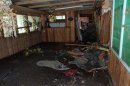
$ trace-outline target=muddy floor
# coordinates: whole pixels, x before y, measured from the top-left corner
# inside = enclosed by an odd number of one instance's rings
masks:
[[[42,52],[38,53],[37,52],[31,53],[25,53],[25,51],[23,51],[7,58],[2,60],[0,60],[0,86],[112,86],[111,79],[107,71],[105,70],[101,70],[97,71],[93,74],[94,73],[89,73],[78,69],[77,70],[79,70],[79,74],[77,74],[73,76],[65,76],[64,71],[52,69],[53,68],[43,67],[37,66],[36,63],[41,60],[55,60],[56,54],[57,56],[56,52],[59,50],[67,50],[71,48],[66,46],[62,44],[53,44],[49,43],[51,44],[40,44],[33,47],[32,48],[32,49],[36,48],[40,48]],[[76,69],[76,67],[74,68]]]

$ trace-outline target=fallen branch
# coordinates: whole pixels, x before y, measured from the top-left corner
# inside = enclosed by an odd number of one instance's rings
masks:
[[[94,68],[88,71],[88,72],[92,72],[98,70],[104,70],[108,68],[107,66],[104,67]]]
[[[79,51],[68,51],[66,52],[72,56],[83,56],[85,54]]]
[[[66,43],[65,45],[70,46],[74,46],[85,47],[81,49],[84,50],[87,48],[96,48],[103,51],[109,52],[109,49],[102,47],[101,47],[96,44],[88,45],[76,44],[70,44]]]

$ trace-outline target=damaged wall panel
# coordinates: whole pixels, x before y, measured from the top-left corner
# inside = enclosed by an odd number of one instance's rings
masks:
[[[25,49],[34,45],[42,42],[41,37],[41,32],[32,32],[34,33],[26,34],[22,34],[20,35],[16,38],[6,38],[0,37],[0,59],[4,58],[11,55],[16,54],[16,53],[21,51]]]

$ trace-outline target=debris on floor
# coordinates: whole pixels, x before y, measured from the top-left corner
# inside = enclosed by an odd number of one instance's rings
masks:
[[[102,47],[96,44],[83,46],[75,46],[67,48],[69,46],[59,46],[47,44],[48,45],[42,45],[37,47],[31,48],[22,52],[17,55],[15,55],[11,58],[0,61],[0,86],[111,86],[111,79],[107,71],[108,55],[108,51],[107,51],[103,49],[99,49],[98,47]],[[30,54],[26,55],[30,58],[26,58],[26,56],[22,53],[25,53],[26,51]],[[43,51],[41,53],[37,52],[39,51]],[[106,49],[108,48],[103,47],[104,48]],[[37,49],[40,48],[39,50]],[[35,52],[32,51],[37,51]]]
[[[76,75],[79,71],[74,69],[69,69],[71,70],[67,70],[64,72],[65,76],[72,76]]]
[[[28,56],[34,53],[37,53],[42,54],[43,53],[42,49],[38,47],[39,48],[35,48],[31,49],[27,48],[24,52],[25,56]]]
[[[67,62],[68,60],[68,65],[74,64],[75,65],[79,68],[84,70],[87,71],[92,70],[94,67],[94,69],[103,67],[107,67],[108,59],[108,49],[104,47],[98,46],[97,44],[93,44],[89,46],[88,44],[87,47],[80,47],[82,48],[77,47],[69,51],[63,51],[61,52],[65,54],[60,55],[62,54],[60,53],[57,54],[60,56],[58,59],[62,59],[62,60],[66,59]],[[68,57],[66,56],[64,55],[68,55]]]
[[[68,51],[67,53],[73,56],[83,56],[85,54],[81,52],[76,50],[72,50],[74,51]]]
[[[71,69],[65,66],[65,65],[58,61],[52,61],[44,60],[40,60],[42,61],[38,61],[37,64],[39,67],[47,67],[58,70],[66,70]]]
[[[89,60],[83,57],[74,57],[74,61],[70,61],[69,64],[74,64],[78,67],[82,69],[85,69],[86,68],[85,63],[86,65],[88,61]]]
[[[75,47],[73,49],[69,50],[62,50],[56,51],[56,53],[55,60],[51,61],[39,61],[38,60],[37,65],[43,67],[48,67],[58,70],[64,70],[71,69],[71,65],[75,65],[78,68],[83,70],[87,72],[94,71],[97,69],[97,70],[100,69],[100,70],[103,69],[103,70],[106,69],[108,61],[108,48],[100,46],[96,43],[91,44],[93,45],[85,45],[87,46],[83,45],[86,47]],[[74,45],[73,43],[72,45]],[[77,46],[77,44],[75,45]]]
[[[63,71],[62,71],[64,75],[68,77],[72,77],[71,85],[75,83],[77,80],[77,75],[79,76],[83,76],[80,74],[82,74],[81,70],[83,70],[87,73],[88,71],[88,73],[92,72],[92,77],[96,77],[95,76],[98,71],[104,70],[102,71],[107,70],[108,58],[108,48],[100,46],[96,43],[95,43],[91,45],[81,45],[81,46],[76,44],[76,47],[74,47],[70,50],[58,50],[56,51],[55,60],[51,61],[44,60],[42,61],[38,61],[37,64],[38,66],[43,67],[47,67],[57,70],[65,70]],[[85,82],[85,80],[83,79],[81,79],[81,83],[84,84]],[[56,82],[59,80],[57,79],[56,79],[52,82]],[[76,67],[77,68],[73,68],[72,65],[75,65]],[[71,46],[71,45],[72,44],[68,45]],[[74,46],[73,43],[72,46]]]

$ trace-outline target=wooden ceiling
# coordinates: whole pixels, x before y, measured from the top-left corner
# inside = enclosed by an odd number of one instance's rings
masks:
[[[31,9],[43,11],[43,10],[54,9],[59,9],[60,7],[61,10],[70,9],[76,9],[76,10],[84,8],[82,9],[94,9],[98,4],[96,3],[100,3],[104,0],[12,0],[13,4],[13,5],[18,6],[25,7]]]

